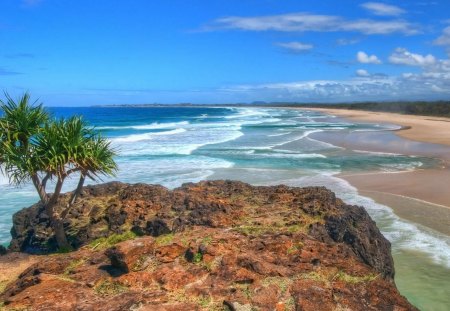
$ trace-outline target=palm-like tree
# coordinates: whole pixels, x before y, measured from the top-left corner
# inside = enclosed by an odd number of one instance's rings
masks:
[[[36,187],[40,184],[38,172],[39,171],[35,157],[31,157],[34,151],[34,146],[29,144],[33,138],[42,130],[42,126],[48,121],[49,117],[48,113],[44,109],[42,104],[36,105],[36,102],[30,105],[30,96],[27,92],[16,102],[5,92],[6,102],[0,100],[1,108],[3,115],[0,119],[0,163],[3,164],[2,171],[10,178],[10,183],[19,185],[31,179]],[[44,194],[38,189],[39,194],[42,200],[46,199],[40,195]]]
[[[12,184],[19,185],[31,179],[39,195],[41,202],[50,218],[57,243],[60,248],[70,248],[63,226],[64,220],[76,198],[81,192],[86,177],[96,180],[102,175],[114,175],[118,167],[114,160],[115,152],[110,146],[109,142],[86,124],[81,117],[72,117],[67,119],[51,120],[48,114],[41,105],[35,106],[29,103],[29,95],[25,94],[17,103],[7,94],[7,102],[1,104],[4,116],[0,118],[0,164],[4,165],[4,171]],[[55,206],[58,202],[64,182],[69,175],[80,174],[79,182],[66,208],[59,212],[55,210]],[[56,184],[52,194],[47,193],[46,188],[49,180],[53,180]]]
[[[110,142],[100,135],[94,135],[86,142],[83,156],[77,160],[77,165],[80,171],[80,176],[78,184],[70,200],[70,204],[74,203],[80,194],[86,178],[89,177],[92,181],[101,178],[101,175],[108,176],[114,175],[117,170],[117,165],[114,160],[115,152],[110,146]]]

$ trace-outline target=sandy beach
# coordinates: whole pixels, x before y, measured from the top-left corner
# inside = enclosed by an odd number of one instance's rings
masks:
[[[450,155],[450,119],[422,116],[414,116],[386,113],[333,109],[312,109],[354,121],[373,123],[384,123],[402,125],[404,129],[389,133],[384,132],[363,134],[359,133],[338,136],[328,135],[328,142],[348,149],[387,152],[396,152],[401,154],[420,155],[442,159],[442,165],[434,169],[424,169],[397,173],[373,172],[359,173],[343,172],[338,176],[356,187],[361,194],[392,208],[398,216],[423,225],[450,236],[450,173],[449,163]],[[324,139],[320,133],[313,138]]]
[[[349,174],[343,173],[338,176],[356,187],[361,195],[372,198],[378,203],[391,207],[397,215],[404,219],[423,225],[450,236],[450,196],[449,192],[450,178],[450,169],[441,169],[419,170],[407,172],[395,173],[377,173],[369,172],[365,174]]]
[[[397,132],[397,135],[411,140],[430,143],[439,144],[450,146],[450,118],[444,118],[429,116],[421,116],[397,114],[393,113],[375,112],[354,110],[336,109],[308,108],[308,110],[313,110],[320,111],[352,120],[374,123],[387,123],[400,125],[405,128]]]

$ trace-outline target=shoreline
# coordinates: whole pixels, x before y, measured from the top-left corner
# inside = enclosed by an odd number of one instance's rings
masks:
[[[325,142],[353,150],[365,150],[373,152],[390,152],[409,155],[420,155],[440,159],[443,165],[436,168],[399,172],[365,172],[361,173],[343,172],[335,176],[346,181],[356,188],[361,195],[368,197],[379,203],[390,207],[399,217],[414,222],[450,236],[450,196],[447,191],[450,183],[450,119],[422,116],[408,116],[396,114],[336,109],[308,108],[308,110],[318,111],[353,121],[371,123],[394,124],[402,127],[396,130],[380,132],[374,132],[369,134],[353,133],[339,137],[333,137]],[[366,143],[365,137],[376,137],[381,138],[373,144]],[[392,139],[394,143],[390,144],[382,144],[384,138]],[[320,133],[315,138],[323,139]],[[360,136],[364,139],[354,139]],[[409,146],[407,141],[413,141]]]
[[[372,172],[356,174],[348,174],[342,173],[335,176],[342,179],[355,187],[360,195],[370,198],[380,204],[387,206],[393,210],[395,214],[401,218],[426,227],[446,235],[450,237],[450,196],[447,195],[446,182],[450,181],[450,170],[436,170],[429,169],[394,173]],[[440,181],[440,177],[445,180],[436,184],[436,180]]]
[[[446,206],[436,204],[413,198],[400,195],[395,195],[390,193],[373,191],[368,191],[360,190],[360,194],[364,196],[369,197],[377,203],[391,207],[396,215],[403,219],[405,219],[432,229],[445,235],[450,236],[450,208]]]
[[[373,123],[395,124],[402,127],[394,132],[399,136],[410,140],[428,143],[450,146],[450,119],[442,117],[421,116],[413,115],[408,115],[392,113],[342,109],[322,108],[297,108],[304,110],[309,110],[322,112],[351,120]]]

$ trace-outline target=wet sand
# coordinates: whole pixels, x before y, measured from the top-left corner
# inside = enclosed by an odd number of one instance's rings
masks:
[[[393,209],[394,213],[402,218],[427,227],[440,232],[450,237],[450,169],[446,168],[442,169],[418,170],[414,171],[397,173],[387,173],[371,172],[359,174],[349,174],[343,173],[337,176],[347,181],[356,188],[361,195],[371,198],[378,203],[388,206]]]
[[[308,110],[314,110],[338,116],[344,117],[350,120],[354,120],[373,123],[384,123],[397,124],[403,126],[403,130],[397,132],[398,135],[405,138],[416,141],[425,142],[450,146],[450,118],[444,118],[428,116],[421,116],[397,114],[393,113],[376,112],[362,111],[358,110],[336,109],[308,108]]]
[[[397,131],[363,132],[333,133],[312,133],[311,138],[321,140],[347,149],[376,152],[385,152],[409,155],[423,156],[441,159],[437,168],[394,173],[380,172],[343,172],[337,176],[345,180],[358,189],[359,193],[393,209],[396,214],[402,218],[428,227],[450,236],[450,119],[429,117],[414,116],[333,109],[316,109],[320,111],[354,121],[381,124],[394,124],[409,128]]]
[[[360,191],[372,191],[380,193],[389,193],[400,196],[410,197],[445,207],[450,210],[450,169],[447,168],[443,169],[437,169],[419,170],[395,173],[385,173],[373,172],[353,174],[343,173],[337,176],[346,180],[357,187]]]
[[[371,197],[375,202],[388,206],[392,206],[395,213],[400,217],[409,221],[420,224],[446,235],[450,236],[450,209],[444,206],[429,203],[415,199],[383,192],[358,190],[360,194],[367,197]]]

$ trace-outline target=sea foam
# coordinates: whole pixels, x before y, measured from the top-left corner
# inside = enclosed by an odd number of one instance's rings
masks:
[[[187,130],[180,128],[174,130],[159,132],[153,132],[141,134],[134,134],[126,136],[118,137],[109,139],[113,142],[120,143],[120,142],[131,143],[141,141],[150,140],[154,139],[159,136],[173,135],[178,134],[185,132]]]
[[[163,129],[167,129],[176,128],[182,126],[188,125],[190,123],[187,121],[182,121],[180,122],[175,122],[161,123],[155,122],[150,124],[136,125],[114,126],[102,126],[96,127],[96,129],[101,130],[118,130],[127,129],[142,130]]]
[[[335,192],[337,196],[343,200],[348,204],[363,206],[375,221],[382,232],[391,243],[394,249],[401,249],[421,252],[425,254],[436,263],[445,266],[450,269],[450,237],[423,226],[401,219],[387,206],[375,202],[373,199],[359,195],[357,189],[344,180],[333,176],[336,172],[330,172],[326,173],[322,172],[313,176],[304,177],[297,179],[284,180],[279,182],[292,186],[325,186]]]

